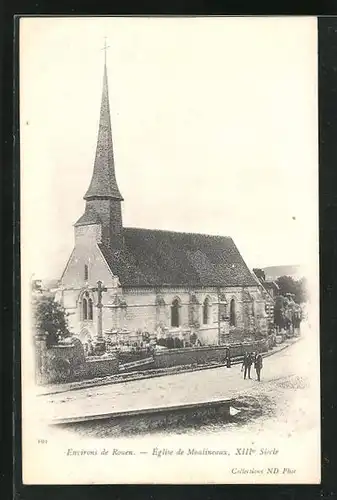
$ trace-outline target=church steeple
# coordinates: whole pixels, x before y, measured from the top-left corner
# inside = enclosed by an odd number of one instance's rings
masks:
[[[111,124],[108,88],[107,66],[105,61],[104,67],[103,86],[98,134],[95,160],[93,173],[90,185],[84,197],[85,201],[95,198],[108,198],[122,201],[123,199],[121,195],[116,181],[114,159]]]
[[[106,51],[107,47],[105,43],[105,54],[102,95],[96,153],[92,178],[88,189],[84,197],[86,201],[85,214],[75,223],[75,235],[79,235],[84,234],[80,230],[76,231],[79,226],[86,226],[99,225],[101,228],[99,235],[99,240],[107,246],[111,248],[120,248],[123,244],[123,231],[121,203],[123,200],[116,181],[114,159],[108,89],[108,83],[106,59]]]

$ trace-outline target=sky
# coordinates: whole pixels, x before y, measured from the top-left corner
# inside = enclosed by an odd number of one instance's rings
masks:
[[[232,237],[250,268],[275,265],[302,264],[308,266],[314,263],[318,253],[317,41],[316,18],[24,18],[20,25],[20,142],[21,164],[21,240],[24,271],[42,279],[60,277],[74,245],[73,225],[83,213],[85,204],[83,197],[90,183],[94,162],[102,87],[105,37],[108,43],[107,60],[111,116],[117,181],[123,197],[123,222],[126,227],[141,227],[224,235]]]

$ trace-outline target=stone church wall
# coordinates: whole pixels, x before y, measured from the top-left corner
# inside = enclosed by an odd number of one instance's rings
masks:
[[[132,290],[126,290],[124,296],[127,303],[127,309],[125,319],[127,326],[130,330],[134,330],[141,329],[149,332],[153,332],[160,326],[166,328],[174,333],[180,328],[185,329],[191,326],[189,310],[190,306],[190,290],[183,289],[169,289],[157,291],[136,289]],[[217,320],[217,304],[214,304],[211,297],[211,308],[210,321],[208,325],[200,325],[204,335],[209,330],[215,329],[213,325]],[[180,305],[179,310],[179,328],[171,327],[171,305],[175,299],[178,299]],[[198,299],[198,323],[202,324],[202,303],[206,296],[211,296],[209,292],[200,291],[195,293]],[[160,303],[158,305],[158,298]]]
[[[117,286],[117,277],[113,276],[108,266],[103,257],[98,245],[94,242],[90,245],[85,237],[84,239],[84,245],[77,243],[72,253],[61,279],[62,285],[65,289],[70,288],[75,289],[80,289],[85,286],[92,287],[96,287],[98,279],[102,281],[107,288],[112,288]],[[85,275],[85,266],[87,266],[87,278]]]
[[[224,323],[220,315],[224,304],[219,305],[218,289],[210,288],[190,290],[186,288],[170,288],[157,290],[148,288],[126,289],[111,287],[103,295],[103,331],[107,333],[113,331],[123,329],[131,332],[146,331],[152,334],[160,331],[160,327],[165,329],[166,334],[178,335],[181,330],[190,330],[193,326],[202,345],[213,345],[219,343],[219,337],[223,338],[223,331]],[[235,302],[235,326],[230,326],[228,332],[231,339],[242,339],[250,330],[253,309],[255,317],[263,312],[264,304],[258,289],[250,288],[250,294],[253,299],[253,304],[247,301],[244,288],[235,288],[225,288],[220,291],[222,298],[226,303],[225,309],[228,318],[230,304],[233,298]],[[68,319],[72,331],[83,339],[89,335],[93,338],[96,334],[97,320],[96,295],[88,288],[94,304],[92,321],[84,321],[81,317],[81,295],[87,288],[62,290],[63,303],[70,315]],[[178,299],[180,305],[179,310],[180,324],[178,328],[171,326],[171,306],[174,299]],[[208,319],[207,324],[203,324],[203,304],[206,297],[209,302]],[[194,301],[192,305],[192,295]]]
[[[86,246],[95,244],[97,242],[101,242],[102,238],[102,229],[100,224],[90,224],[92,225],[80,226],[75,227],[75,246]]]
[[[146,290],[132,291],[125,290],[124,296],[127,304],[127,309],[125,315],[124,322],[128,329],[134,331],[139,330],[150,332],[154,332],[156,328],[156,296],[154,291],[144,289]]]

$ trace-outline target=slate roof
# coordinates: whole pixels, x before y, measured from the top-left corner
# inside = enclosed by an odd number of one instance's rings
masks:
[[[86,206],[85,212],[84,213],[78,220],[74,225],[75,227],[80,226],[96,224],[101,224],[101,220],[96,211],[93,209]]]
[[[93,173],[90,185],[84,197],[85,200],[96,198],[108,198],[112,199],[123,200],[118,187],[115,175],[114,157],[112,140],[111,125],[109,101],[108,88],[107,69],[105,64],[104,68],[103,87],[98,135],[96,153]]]
[[[256,282],[231,238],[227,237],[156,230],[132,228],[124,228],[124,248],[120,250],[112,250],[101,244],[99,246],[112,272],[119,277],[122,286],[126,287],[141,286],[187,286],[191,287],[214,286],[256,286]]]

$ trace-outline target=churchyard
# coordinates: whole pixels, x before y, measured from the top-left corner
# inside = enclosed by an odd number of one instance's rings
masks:
[[[228,331],[227,335],[220,335],[217,345],[202,345],[199,339],[197,328],[181,328],[171,331],[167,328],[158,337],[158,332],[144,332],[141,328],[131,332],[124,329],[105,332],[102,327],[102,295],[106,290],[100,280],[95,289],[98,295],[97,310],[97,336],[92,340],[85,342],[68,330],[67,314],[61,305],[55,299],[55,294],[37,287],[33,287],[33,304],[35,320],[36,383],[42,385],[88,382],[95,384],[110,380],[116,381],[159,376],[176,372],[200,370],[225,365],[229,361],[234,364],[241,362],[244,352],[269,353],[287,339],[298,336],[301,319],[299,314],[300,306],[293,301],[290,294],[276,297],[273,324],[270,320],[268,331],[249,330],[234,334]]]

